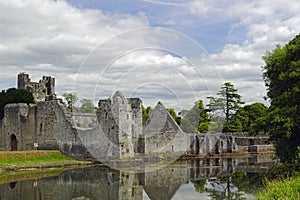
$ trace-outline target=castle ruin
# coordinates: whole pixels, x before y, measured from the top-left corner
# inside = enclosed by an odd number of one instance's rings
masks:
[[[32,92],[36,102],[35,104],[9,104],[5,106],[4,117],[0,122],[0,150],[8,151],[42,149],[58,149],[70,157],[81,159],[88,159],[100,161],[125,159],[130,158],[135,158],[146,155],[171,154],[177,155],[188,154],[203,156],[210,154],[237,152],[256,152],[273,150],[273,146],[266,144],[269,137],[252,137],[227,135],[222,133],[208,134],[184,133],[171,116],[164,105],[160,101],[155,107],[145,125],[142,125],[142,100],[138,98],[126,98],[119,90],[111,98],[99,100],[97,113],[88,115],[72,113],[68,110],[66,105],[60,100],[56,98],[55,89],[55,78],[45,76],[38,82],[31,82],[28,74],[22,73],[18,75],[18,88],[22,88]]]
[[[29,74],[27,74],[23,72],[23,73],[18,74],[18,81],[17,85],[18,89],[24,89],[32,93],[32,94],[34,98],[35,102],[45,101],[54,100],[56,99],[55,88],[55,78],[53,78],[50,76],[43,76],[41,80],[38,81],[40,82],[32,82],[30,78],[29,79]]]

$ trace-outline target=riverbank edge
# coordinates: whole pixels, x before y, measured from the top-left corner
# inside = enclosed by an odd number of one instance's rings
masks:
[[[122,168],[138,166],[144,165],[147,163],[171,163],[176,161],[181,161],[194,159],[217,158],[227,158],[234,157],[236,158],[247,157],[255,155],[259,156],[270,155],[274,155],[274,151],[268,151],[256,153],[242,152],[227,153],[217,154],[213,154],[205,156],[201,156],[186,154],[181,154],[176,156],[168,154],[161,154],[145,155],[141,157],[137,158],[131,158],[123,160],[112,160],[105,162],[105,161],[101,163],[92,161],[80,160],[73,159],[66,156],[57,150],[33,150],[31,151],[15,151],[17,152],[0,151],[0,174],[11,172],[24,171],[30,171],[55,168],[56,169],[70,167],[77,167],[97,165],[104,165],[112,167],[117,169]],[[61,155],[62,159],[55,160],[55,159],[50,162],[45,162],[41,163],[41,161],[37,164],[19,164],[19,159],[41,158],[44,156],[50,156],[54,154]],[[5,158],[12,159],[12,156],[16,163],[12,162],[11,164],[3,166],[1,163],[1,159]]]
[[[15,151],[17,152],[11,151],[0,151],[0,174],[10,173],[22,171],[31,171],[47,169],[57,169],[75,167],[94,165],[96,163],[89,161],[85,161],[77,160],[64,156],[60,151],[54,150],[35,150],[31,151]],[[28,163],[26,162],[33,160],[33,161]],[[47,157],[49,159],[43,159]],[[35,161],[37,163],[31,163]],[[19,163],[23,161],[23,163]]]
[[[264,189],[257,193],[257,200],[261,200],[278,199],[283,199],[296,200],[300,199],[300,175],[299,173],[297,177],[288,178],[279,180],[267,181],[266,181]]]

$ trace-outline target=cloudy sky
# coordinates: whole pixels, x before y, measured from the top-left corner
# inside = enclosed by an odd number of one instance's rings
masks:
[[[285,44],[300,32],[300,0],[251,0],[144,0],[115,0],[111,1],[103,0],[69,0],[65,1],[57,0],[0,0],[0,88],[4,89],[16,86],[16,77],[19,72],[26,72],[30,74],[33,81],[37,81],[44,75],[50,75],[56,77],[56,91],[59,96],[64,92],[76,92],[80,98],[90,98],[96,102],[99,98],[106,98],[110,96],[117,90],[121,90],[127,96],[139,96],[144,100],[145,104],[153,106],[159,100],[163,101],[167,107],[174,107],[178,110],[189,108],[198,99],[204,99],[209,95],[214,95],[225,81],[230,81],[237,87],[245,102],[263,102],[266,91],[262,78],[261,68],[264,64],[262,58],[266,51],[273,50],[276,44]]]

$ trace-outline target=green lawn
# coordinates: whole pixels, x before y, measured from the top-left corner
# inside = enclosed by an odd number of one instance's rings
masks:
[[[296,177],[288,179],[271,181],[267,181],[265,189],[258,193],[257,198],[259,200],[299,200],[300,198],[300,174]]]
[[[78,165],[91,163],[87,161],[80,161],[72,159],[68,157],[67,157],[58,151],[47,151],[39,150],[37,151],[27,151],[5,152],[0,152],[0,169],[8,169],[6,168],[12,169],[16,168],[16,169],[20,168],[41,167],[54,167],[59,166],[70,165],[74,164],[74,165],[78,164]]]
[[[12,152],[4,151],[0,151],[0,184],[8,182],[18,181],[22,180],[35,179],[58,175],[67,169],[69,169],[75,166],[91,164],[91,162],[87,161],[83,161],[75,160],[64,155],[58,151],[52,151],[39,150],[35,151],[16,151]]]

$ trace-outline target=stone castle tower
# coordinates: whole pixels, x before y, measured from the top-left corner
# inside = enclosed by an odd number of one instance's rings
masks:
[[[29,74],[24,73],[20,73],[19,75],[18,73],[18,89],[24,89],[32,93],[34,98],[36,102],[43,101],[47,101],[56,99],[55,88],[55,78],[53,78],[50,76],[43,76],[41,80],[38,81],[40,82],[32,82],[30,78],[29,79]]]
[[[98,121],[104,133],[115,146],[118,147],[119,158],[132,157],[137,153],[143,153],[140,145],[138,145],[138,141],[142,132],[142,112],[141,105],[142,101],[138,98],[125,98],[121,92],[117,91],[112,98],[104,100],[100,100],[98,104],[98,110],[97,115]]]

